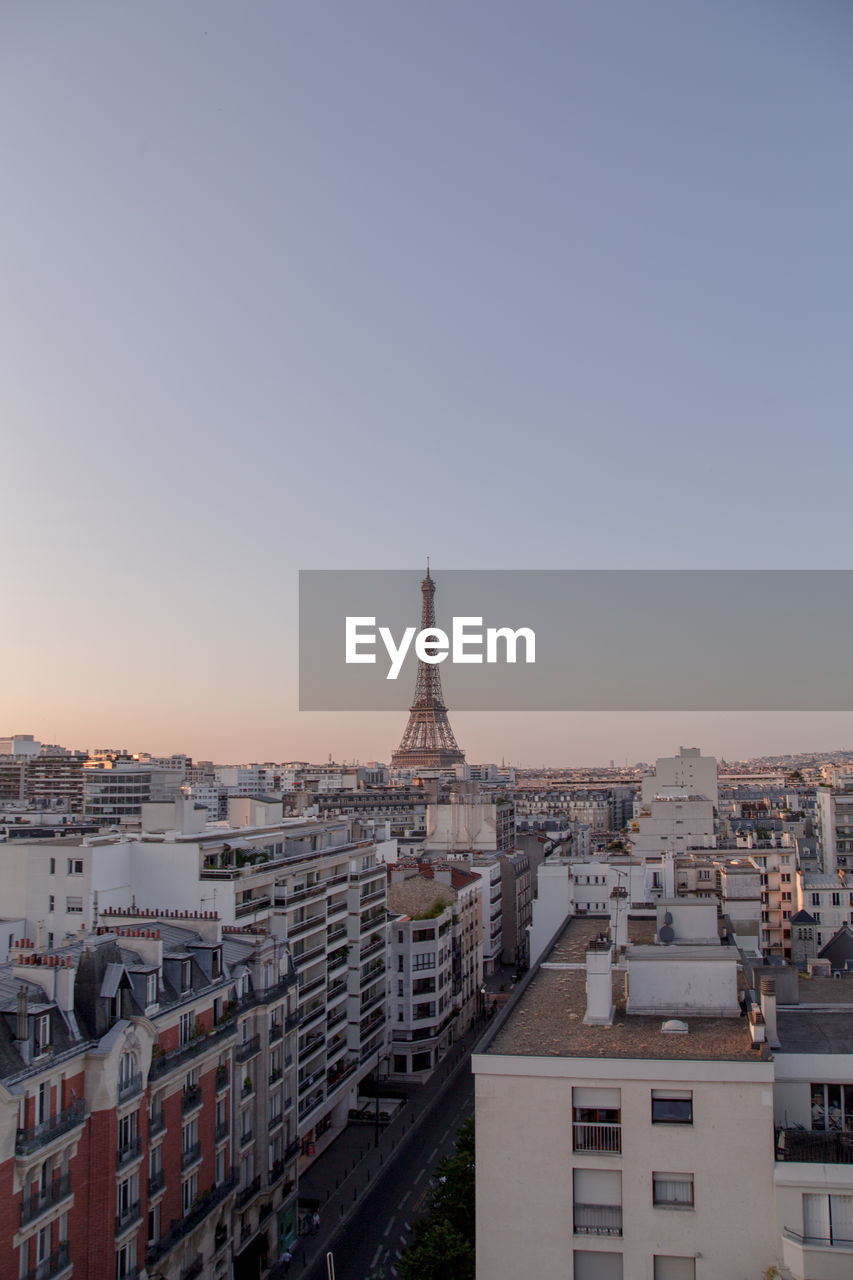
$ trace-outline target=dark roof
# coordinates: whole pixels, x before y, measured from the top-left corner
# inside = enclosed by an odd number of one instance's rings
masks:
[[[817,923],[814,917],[804,910],[801,909],[792,916],[790,922],[792,924],[806,924],[813,925]]]
[[[843,970],[849,967],[853,967],[853,932],[847,924],[843,924],[824,947],[818,952],[819,958],[829,959],[834,970]]]

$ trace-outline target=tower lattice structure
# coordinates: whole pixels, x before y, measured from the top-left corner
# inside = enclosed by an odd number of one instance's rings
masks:
[[[414,701],[410,708],[409,720],[399,747],[391,756],[392,767],[410,769],[451,769],[465,760],[464,752],[459,748],[449,722],[447,710],[443,698],[438,664],[419,660]],[[426,576],[421,583],[422,600],[421,630],[431,630],[436,626],[434,601],[436,586],[427,566]]]

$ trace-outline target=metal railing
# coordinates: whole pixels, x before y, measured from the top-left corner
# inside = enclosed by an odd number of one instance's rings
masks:
[[[153,1058],[149,1072],[149,1079],[157,1078],[201,1054],[210,1050],[215,1044],[234,1035],[237,1029],[236,1014],[220,1024],[207,1034],[198,1037],[177,1048]]]
[[[202,1094],[200,1085],[196,1085],[185,1087],[182,1094],[182,1113],[186,1114],[200,1106],[202,1102]]]
[[[28,1155],[58,1138],[84,1122],[86,1114],[85,1099],[77,1099],[71,1106],[31,1127],[17,1129],[15,1149],[17,1155]]]
[[[235,916],[239,918],[257,911],[268,908],[273,904],[269,895],[262,895],[257,897],[237,903],[235,906]]]
[[[574,1150],[579,1151],[610,1153],[621,1153],[621,1123],[578,1122],[573,1122]]]
[[[778,1128],[776,1132],[776,1161],[783,1162],[853,1164],[853,1133],[785,1128]]]
[[[841,1235],[834,1232],[828,1237],[823,1237],[811,1235],[802,1235],[786,1227],[783,1230],[783,1235],[795,1243],[807,1247],[829,1247],[853,1251],[853,1232],[848,1227],[846,1235]]]
[[[117,1235],[134,1224],[139,1222],[141,1218],[140,1205],[140,1201],[136,1200],[118,1213],[115,1220],[115,1233]]]
[[[236,1046],[236,1059],[239,1063],[243,1063],[260,1051],[260,1036],[258,1033]]]
[[[182,1149],[181,1164],[182,1172],[201,1160],[201,1147],[200,1143],[195,1143],[183,1150]]]
[[[141,1140],[138,1135],[120,1146],[117,1151],[117,1168],[120,1168],[140,1157],[141,1153]]]
[[[148,1191],[149,1197],[154,1195],[164,1188],[165,1184],[165,1171],[161,1168],[149,1174]]]
[[[146,1257],[147,1266],[151,1267],[182,1240],[203,1221],[205,1217],[235,1189],[238,1181],[236,1171],[232,1171],[228,1179],[208,1193],[180,1219],[173,1219],[170,1228],[164,1236],[148,1249]]]
[[[162,1107],[157,1111],[153,1112],[150,1117],[149,1124],[149,1140],[155,1137],[166,1130],[166,1124],[164,1111]]]
[[[581,1234],[613,1236],[622,1236],[622,1207],[611,1205],[595,1205],[574,1203],[574,1234]]]
[[[215,1132],[215,1141],[217,1144],[225,1140],[229,1136],[229,1122],[225,1121],[216,1125]]]
[[[67,1243],[63,1243],[52,1253],[46,1258],[39,1262],[25,1275],[24,1280],[49,1280],[58,1275],[70,1265],[70,1251]]]
[[[27,1225],[42,1213],[56,1205],[71,1194],[71,1182],[70,1173],[54,1180],[46,1190],[37,1190],[22,1199],[21,1212],[21,1226]]]
[[[260,1189],[261,1181],[259,1173],[249,1184],[238,1192],[237,1199],[237,1206],[241,1209],[255,1196]]]

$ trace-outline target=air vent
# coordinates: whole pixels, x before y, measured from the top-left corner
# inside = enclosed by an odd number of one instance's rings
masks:
[[[662,943],[669,944],[673,942],[675,937],[674,930],[670,924],[664,924],[659,931],[659,938]]]
[[[688,1025],[683,1021],[676,1019],[670,1019],[662,1022],[661,1030],[663,1033],[676,1034],[688,1034]]]

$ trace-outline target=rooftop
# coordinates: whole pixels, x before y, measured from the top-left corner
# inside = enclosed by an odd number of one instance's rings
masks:
[[[492,1055],[753,1061],[761,1060],[753,1047],[748,1023],[745,1017],[687,1016],[688,1034],[672,1034],[661,1029],[669,1014],[627,1015],[624,968],[614,970],[612,983],[615,1012],[612,1026],[586,1025],[583,1021],[586,1009],[586,953],[588,945],[610,929],[607,918],[570,918],[539,970],[535,972],[506,1022],[499,1028],[485,1052]],[[655,921],[629,919],[630,943],[641,946],[653,943]],[[681,947],[661,948],[669,955],[682,951]],[[577,968],[551,968],[547,965],[577,965]],[[683,947],[684,953],[698,949]]]

